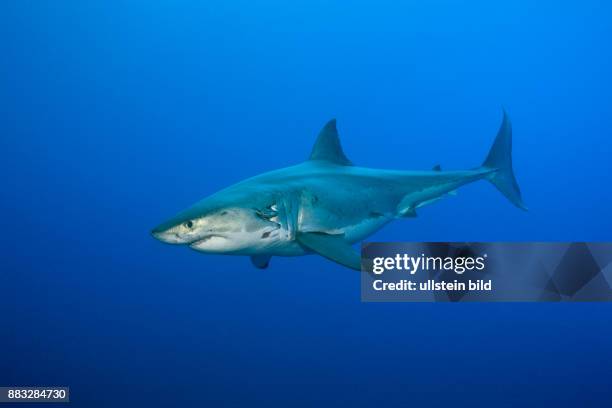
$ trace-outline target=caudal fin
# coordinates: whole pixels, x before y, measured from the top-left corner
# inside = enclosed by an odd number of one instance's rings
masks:
[[[481,167],[493,170],[486,178],[507,198],[516,206],[524,210],[528,210],[522,200],[521,193],[513,171],[512,162],[512,129],[510,120],[504,109],[504,114],[502,123],[495,140],[487,156]]]

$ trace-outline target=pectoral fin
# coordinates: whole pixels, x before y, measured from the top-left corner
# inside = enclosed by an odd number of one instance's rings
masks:
[[[343,235],[333,235],[316,232],[310,232],[304,233],[298,232],[296,240],[305,247],[323,256],[328,259],[347,267],[360,271],[361,269],[361,261],[360,254],[345,240]]]
[[[260,269],[265,269],[268,267],[271,257],[272,256],[266,255],[255,255],[251,256],[251,261],[256,268]]]

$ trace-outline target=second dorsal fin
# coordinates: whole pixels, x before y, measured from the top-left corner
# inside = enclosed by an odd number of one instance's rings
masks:
[[[322,128],[313,147],[309,160],[324,160],[339,165],[352,166],[351,162],[345,155],[342,149],[339,138],[336,126],[336,120],[332,119]]]

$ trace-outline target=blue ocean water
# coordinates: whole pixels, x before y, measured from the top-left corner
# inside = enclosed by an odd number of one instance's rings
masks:
[[[501,120],[502,105],[510,113],[514,128],[514,167],[530,212],[519,212],[486,182],[466,186],[456,196],[421,210],[418,218],[393,223],[370,239],[383,241],[610,240],[612,78],[612,6],[604,1],[461,1],[383,2],[265,1],[3,2],[0,6],[0,134],[1,160],[0,385],[70,385],[72,406],[319,406],[345,404],[353,406],[485,406],[610,404],[612,307],[606,304],[361,304],[358,274],[317,257],[273,259],[269,270],[254,270],[247,258],[202,255],[186,249],[162,245],[148,235],[152,227],[195,201],[241,179],[306,159],[320,126],[336,116],[345,152],[358,165],[395,169],[470,168],[482,162]]]

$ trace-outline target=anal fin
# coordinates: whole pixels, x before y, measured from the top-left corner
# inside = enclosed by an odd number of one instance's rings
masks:
[[[296,237],[297,241],[305,247],[332,261],[355,270],[361,271],[361,258],[359,253],[345,240],[343,235],[333,235],[316,232],[305,232],[307,233],[298,232]]]

